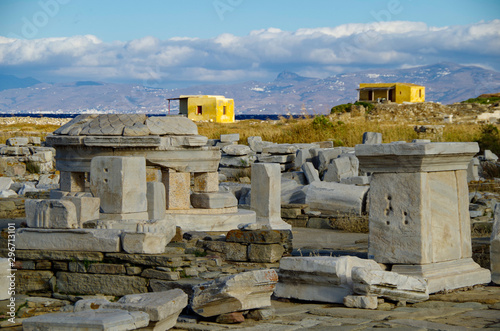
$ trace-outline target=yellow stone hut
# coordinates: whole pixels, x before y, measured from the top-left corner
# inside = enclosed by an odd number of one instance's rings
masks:
[[[183,115],[187,115],[188,118],[194,121],[208,121],[222,123],[232,123],[235,121],[234,104],[234,100],[217,95],[182,95],[178,98],[171,98],[167,100],[179,100],[179,114]]]
[[[372,102],[387,100],[397,103],[410,102],[425,102],[425,88],[426,87],[410,83],[361,83],[358,90],[359,92],[359,101]]]

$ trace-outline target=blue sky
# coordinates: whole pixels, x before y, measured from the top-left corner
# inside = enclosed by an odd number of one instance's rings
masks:
[[[172,1],[90,0],[0,0],[0,72],[34,77],[46,81],[93,80],[149,84],[165,87],[184,85],[233,82],[251,79],[264,81],[271,80],[282,70],[290,70],[306,76],[321,77],[347,72],[373,68],[402,68],[446,61],[477,65],[500,71],[500,0],[351,0],[347,1],[327,0],[181,0]]]

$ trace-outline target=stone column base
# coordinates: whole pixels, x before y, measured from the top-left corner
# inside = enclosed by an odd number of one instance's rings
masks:
[[[489,270],[482,268],[470,258],[422,265],[394,265],[391,271],[397,273],[415,276],[419,276],[427,279],[428,285],[428,293],[430,294],[445,290],[449,290],[471,286],[481,284],[485,284],[491,282],[491,273]]]

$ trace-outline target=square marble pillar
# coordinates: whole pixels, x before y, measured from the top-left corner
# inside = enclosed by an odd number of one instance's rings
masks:
[[[186,210],[190,208],[190,173],[180,172],[176,172],[172,170],[162,171],[163,183],[165,185],[166,195],[166,210]]]
[[[101,215],[105,214],[106,218],[117,219],[130,219],[130,217],[138,219],[147,218],[147,206],[146,165],[145,158],[139,157],[97,156],[93,158],[91,162],[91,190],[93,195],[100,198]]]
[[[272,229],[281,230],[290,230],[292,227],[281,219],[281,172],[280,165],[275,163],[257,163],[252,164],[251,173],[251,207],[256,213],[257,219],[257,223],[263,224]]]
[[[409,143],[400,144],[356,145],[356,152],[362,171],[373,173],[369,194],[369,257],[380,263],[393,265],[392,271],[421,276],[428,279],[429,293],[490,282],[490,272],[479,267],[472,259],[467,178],[467,169],[469,161],[479,150],[477,143]]]

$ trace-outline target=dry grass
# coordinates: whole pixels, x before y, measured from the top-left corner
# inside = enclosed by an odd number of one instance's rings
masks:
[[[403,140],[408,142],[420,137],[413,129],[416,124],[400,122],[401,123],[368,121],[363,118],[354,118],[347,122],[339,121],[332,115],[329,119],[331,126],[314,126],[312,118],[292,119],[286,118],[276,121],[245,120],[230,124],[210,123],[198,123],[199,133],[211,139],[218,139],[221,134],[240,133],[240,144],[246,144],[249,136],[261,136],[263,140],[279,143],[307,143],[323,141],[334,141],[335,146],[347,146],[352,147],[362,142],[362,136],[364,132],[378,132],[382,133],[384,143]],[[481,126],[476,124],[445,124],[442,141],[455,142],[477,141],[481,131]]]

